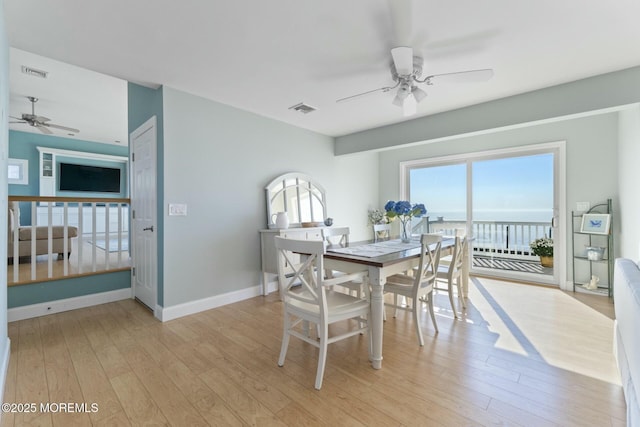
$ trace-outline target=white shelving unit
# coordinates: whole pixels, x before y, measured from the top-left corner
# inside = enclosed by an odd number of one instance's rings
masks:
[[[599,213],[612,215],[612,202],[609,198],[606,202],[594,205],[592,208],[585,212],[572,211],[572,246],[573,288],[574,292],[577,290],[605,295],[611,298],[613,294],[613,267],[614,263],[613,242],[613,222],[611,218],[609,226],[608,234],[597,234],[582,232],[581,227],[583,215],[589,213]],[[603,247],[604,253],[601,259],[589,259],[585,248],[594,246]],[[593,290],[588,290],[583,287],[591,280],[592,275],[598,276],[600,280],[598,284],[598,288]]]

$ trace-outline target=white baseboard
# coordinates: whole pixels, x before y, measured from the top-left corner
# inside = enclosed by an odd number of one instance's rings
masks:
[[[9,338],[7,336],[4,354],[2,354],[2,359],[0,362],[0,402],[4,404],[4,393],[7,373],[8,369],[10,354],[10,347],[11,343]],[[0,411],[0,421],[2,414]]]
[[[158,307],[156,311],[159,315],[158,318],[164,322],[185,316],[215,308],[247,299],[262,295],[262,285],[252,287],[224,294],[193,301],[168,307]]]
[[[7,310],[8,321],[10,322],[32,318],[50,314],[72,310],[131,298],[131,288],[125,288],[116,290],[65,299],[19,307],[11,308]]]

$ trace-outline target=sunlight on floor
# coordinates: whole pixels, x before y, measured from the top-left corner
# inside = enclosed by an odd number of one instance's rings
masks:
[[[521,285],[482,278],[474,278],[469,288],[471,301],[487,324],[487,328],[499,336],[494,346],[514,353],[543,360],[550,365],[619,385],[620,380],[613,354],[613,320],[557,289],[538,286]],[[550,324],[548,318],[562,319],[561,322]],[[587,353],[578,349],[591,348]],[[513,292],[518,292],[518,298],[513,298]],[[525,305],[521,304],[523,299],[529,302]]]

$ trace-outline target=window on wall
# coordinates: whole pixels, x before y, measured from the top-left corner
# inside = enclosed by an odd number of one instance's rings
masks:
[[[15,184],[28,185],[28,160],[24,159],[8,159],[8,184]]]

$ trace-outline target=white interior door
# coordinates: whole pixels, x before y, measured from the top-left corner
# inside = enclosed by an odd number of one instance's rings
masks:
[[[132,274],[133,293],[134,297],[151,309],[157,317],[157,227],[156,188],[156,147],[157,143],[156,120],[154,116],[133,132],[130,137],[131,192],[132,256],[133,267]]]

